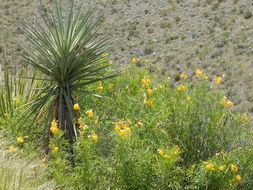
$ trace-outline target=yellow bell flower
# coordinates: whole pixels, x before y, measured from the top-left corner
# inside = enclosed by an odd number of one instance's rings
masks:
[[[104,53],[100,56],[104,57],[104,58],[109,56],[109,53]]]
[[[10,146],[9,148],[9,152],[13,152],[17,151],[18,148],[14,147],[15,146]]]
[[[184,85],[180,85],[177,89],[179,91],[186,91],[187,89]]]
[[[236,181],[240,182],[242,179],[241,175],[236,175],[235,180],[236,178]]]
[[[237,172],[238,170],[238,168],[236,164],[231,164],[230,168],[232,172]]]
[[[164,153],[165,152],[161,149],[157,149],[158,154],[163,155]]]
[[[109,89],[112,89],[114,86],[114,84],[109,84]]]
[[[131,62],[134,63],[136,63],[140,60],[136,58],[132,58]]]
[[[222,81],[223,80],[222,77],[218,76],[217,75],[214,79],[214,80],[217,85],[221,85],[220,84]]]
[[[147,91],[147,94],[150,95],[152,94],[154,90],[149,88]]]
[[[187,75],[182,73],[181,75],[180,73],[180,78],[185,79],[187,78]]]
[[[87,110],[89,111],[86,111],[87,116],[90,118],[94,116],[94,114],[92,110]]]
[[[56,152],[60,151],[59,150],[59,147],[54,147],[53,151]]]
[[[22,137],[18,137],[17,140],[18,143],[23,143],[24,142],[24,138]]]
[[[208,163],[207,164],[205,167],[207,170],[214,170],[214,164],[210,162]]]
[[[151,81],[150,79],[146,78],[142,79],[141,82],[143,87],[148,87],[150,85]]]
[[[73,105],[74,110],[78,111],[79,109],[80,111],[80,107],[78,103],[77,103]]]
[[[196,76],[200,76],[200,78],[203,74],[203,72],[202,71],[198,69],[198,70],[195,71]]]

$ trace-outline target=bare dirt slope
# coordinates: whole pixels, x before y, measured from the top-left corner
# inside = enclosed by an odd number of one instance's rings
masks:
[[[253,70],[253,14],[253,0],[147,0],[86,0],[86,9],[97,8],[99,20],[103,25],[102,32],[109,32],[116,41],[110,50],[111,58],[115,63],[124,64],[129,63],[131,58],[135,57],[145,60],[150,60],[150,67],[156,67],[163,74],[174,77],[181,72],[187,72],[191,73],[196,69],[202,69],[210,75],[224,75],[225,83],[223,86],[236,104],[246,108],[249,112],[253,112],[253,82],[252,78]],[[31,23],[37,23],[36,17],[38,8],[36,4],[40,0],[0,0],[0,51],[2,56],[2,49],[7,47],[9,55],[8,58],[12,60],[14,64],[19,64],[19,52],[22,50],[17,46],[17,42],[22,38],[22,22],[27,21]],[[50,1],[41,0],[45,7],[53,5]]]

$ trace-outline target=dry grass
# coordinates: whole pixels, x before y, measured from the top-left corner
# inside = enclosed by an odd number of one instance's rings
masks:
[[[19,151],[15,152],[9,152],[8,147],[9,146],[7,142],[3,140],[0,135],[0,148],[1,146],[0,153],[0,190],[21,190],[25,189],[28,190],[32,189],[41,190],[50,190],[55,189],[55,184],[51,181],[47,181],[45,184],[45,168],[43,168],[41,163],[35,161],[30,158],[20,158]]]

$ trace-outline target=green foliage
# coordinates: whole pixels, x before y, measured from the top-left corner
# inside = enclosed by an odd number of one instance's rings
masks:
[[[80,117],[73,120],[79,126],[77,140],[73,145],[73,153],[68,150],[69,142],[63,138],[64,130],[55,131],[50,140],[49,153],[42,156],[44,164],[52,178],[64,189],[169,189],[251,189],[252,157],[252,140],[250,136],[252,132],[248,128],[248,116],[237,113],[225,103],[228,101],[216,86],[223,85],[207,80],[203,72],[190,77],[179,75],[179,81],[172,80],[168,76],[161,78],[140,67],[132,67],[122,76],[90,85],[85,88],[103,98],[95,98],[87,94],[77,94],[76,100],[80,105]],[[28,138],[22,143],[16,143],[15,146],[30,151],[33,141],[41,135],[32,127]],[[14,139],[26,135],[21,131]],[[3,125],[15,118],[8,117]],[[133,63],[138,60],[144,66],[145,64],[142,60],[133,59]],[[230,169],[233,164],[237,169]]]
[[[175,189],[192,189],[196,188],[203,189],[207,188],[214,189],[238,188],[243,183],[235,180],[236,175],[240,175],[244,179],[243,172],[234,173],[229,170],[231,164],[236,163],[239,168],[243,166],[240,162],[232,160],[229,156],[219,157],[215,155],[233,154],[237,147],[243,147],[242,141],[248,141],[246,134],[248,125],[244,117],[231,112],[230,108],[226,108],[221,102],[222,95],[215,90],[210,88],[210,82],[195,76],[192,81],[182,80],[179,81],[187,87],[188,91],[179,91],[177,87],[171,87],[172,82],[166,79],[162,80],[142,69],[133,68],[125,75],[112,80],[88,87],[92,89],[97,89],[94,93],[101,95],[102,99],[95,99],[89,96],[78,96],[77,99],[82,106],[80,127],[82,129],[74,150],[75,166],[71,166],[71,162],[65,163],[68,159],[57,167],[57,164],[52,164],[51,169],[56,179],[67,187],[73,187],[86,189],[93,188],[102,189],[108,187],[122,189]],[[202,161],[215,163],[215,170],[208,170]],[[49,163],[53,163],[55,159],[66,156],[58,154],[58,158],[49,158]],[[226,169],[218,170],[224,164]],[[65,172],[62,165],[68,166]],[[93,114],[89,116],[90,108]],[[68,173],[64,177],[62,173]],[[97,137],[93,138],[94,133]]]
[[[250,11],[246,11],[244,14],[244,18],[246,19],[250,19],[252,17],[252,13]]]

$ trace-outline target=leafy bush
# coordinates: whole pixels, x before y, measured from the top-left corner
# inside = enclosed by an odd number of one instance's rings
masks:
[[[67,189],[71,188],[78,189],[169,189],[224,189],[251,188],[250,175],[251,170],[246,165],[250,163],[253,154],[243,148],[246,142],[251,145],[250,138],[246,135],[248,131],[247,116],[236,113],[231,109],[233,103],[224,97],[216,88],[210,88],[210,86],[220,85],[222,78],[215,77],[213,84],[206,80],[207,76],[200,71],[197,72],[199,76],[194,76],[193,80],[189,80],[185,74],[180,75],[181,79],[176,83],[169,78],[161,79],[150,73],[145,69],[133,67],[127,73],[120,77],[89,86],[87,89],[103,98],[95,98],[89,95],[77,95],[77,100],[80,105],[81,117],[76,121],[80,128],[78,138],[74,145],[73,154],[69,153],[67,147],[68,142],[61,138],[64,133],[61,129],[54,135],[50,142],[50,152],[44,161],[48,169],[56,181]],[[239,168],[236,172],[231,171],[231,164]],[[245,156],[237,156],[241,154]]]

